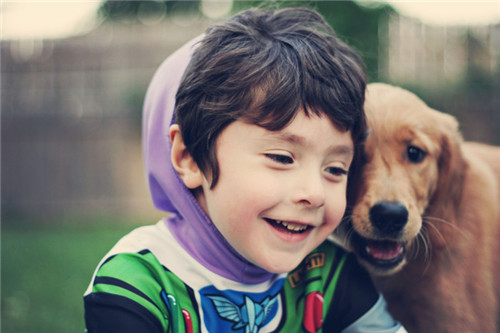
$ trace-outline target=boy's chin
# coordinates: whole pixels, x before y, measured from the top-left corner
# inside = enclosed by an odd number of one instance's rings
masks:
[[[288,273],[294,270],[300,264],[303,259],[304,258],[298,258],[301,260],[297,260],[295,257],[294,259],[286,260],[279,260],[271,262],[267,262],[260,265],[259,266],[267,271],[268,271],[275,274],[279,274]]]

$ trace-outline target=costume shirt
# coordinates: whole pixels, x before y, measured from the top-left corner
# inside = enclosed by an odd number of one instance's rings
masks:
[[[374,325],[368,332],[396,332],[399,327],[389,316],[379,315],[363,319],[363,315],[384,305],[374,290],[368,277],[358,267],[353,257],[331,243],[326,242],[308,256],[295,270],[288,274],[276,275],[268,281],[256,284],[243,284],[222,277],[208,270],[191,257],[176,241],[166,226],[165,220],[154,225],[139,228],[123,238],[102,261],[85,296],[86,321],[88,332],[253,332],[362,332],[355,327],[363,327],[366,320],[372,325],[378,320],[381,326]]]

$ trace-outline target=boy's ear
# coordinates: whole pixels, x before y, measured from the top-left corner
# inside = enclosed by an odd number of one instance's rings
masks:
[[[171,152],[171,160],[173,166],[188,189],[194,189],[200,187],[203,183],[203,174],[191,155],[188,151],[184,143],[179,125],[175,124],[170,127],[169,134],[172,145]]]

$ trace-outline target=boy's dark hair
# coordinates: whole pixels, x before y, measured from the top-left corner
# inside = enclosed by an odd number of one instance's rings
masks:
[[[281,129],[290,123],[301,107],[307,114],[326,115],[338,129],[344,131],[350,130],[355,147],[364,139],[366,128],[363,106],[366,83],[363,65],[357,54],[348,46],[335,37],[335,33],[322,16],[313,10],[305,8],[287,8],[275,11],[252,9],[238,14],[225,23],[209,29],[196,50],[186,70],[176,96],[175,123],[179,124],[185,145],[197,164],[204,173],[211,172],[211,188],[217,183],[219,172],[215,146],[215,141],[223,129],[237,119],[257,125],[272,131]]]

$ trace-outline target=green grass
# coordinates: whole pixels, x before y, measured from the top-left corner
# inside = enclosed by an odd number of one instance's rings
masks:
[[[83,294],[89,283],[94,270],[101,259],[111,248],[119,238],[135,227],[129,223],[120,225],[116,224],[98,227],[94,224],[81,226],[46,227],[28,226],[2,228],[1,259],[1,290],[1,333],[45,332],[58,333],[84,332],[83,309]]]

